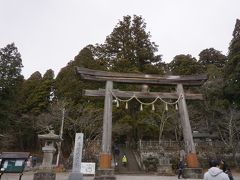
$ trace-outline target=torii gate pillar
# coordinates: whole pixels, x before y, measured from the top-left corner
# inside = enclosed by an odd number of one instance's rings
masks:
[[[111,81],[106,81],[105,99],[104,106],[103,126],[102,147],[102,151],[100,155],[100,169],[107,169],[111,168],[111,150],[112,132],[112,94],[111,94],[113,87],[113,82]]]
[[[197,168],[199,167],[199,163],[197,158],[196,153],[195,145],[193,139],[192,131],[190,123],[189,116],[187,108],[183,86],[182,84],[177,84],[177,94],[182,96],[179,101],[178,103],[181,122],[182,127],[183,131],[183,135],[184,141],[185,151],[187,155],[186,158],[188,167],[191,168]]]

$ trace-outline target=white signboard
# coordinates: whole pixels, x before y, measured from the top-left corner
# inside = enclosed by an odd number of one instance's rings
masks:
[[[22,166],[24,161],[22,160],[16,160],[15,165],[16,166]]]
[[[95,163],[86,162],[82,162],[81,165],[81,173],[84,174],[95,174]]]
[[[8,161],[4,161],[3,169],[4,168],[5,170],[8,166]]]

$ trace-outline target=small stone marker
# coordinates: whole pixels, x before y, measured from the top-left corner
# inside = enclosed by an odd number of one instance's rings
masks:
[[[74,148],[73,163],[72,171],[69,175],[69,176],[68,180],[83,180],[83,176],[81,172],[81,163],[82,157],[83,141],[83,133],[76,133],[75,138],[75,144]]]

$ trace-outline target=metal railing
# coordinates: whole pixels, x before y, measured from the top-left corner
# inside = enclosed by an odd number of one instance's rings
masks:
[[[170,140],[156,141],[145,141],[139,140],[137,144],[138,150],[154,150],[154,149],[158,150],[163,148],[164,149],[173,149],[178,150],[180,149],[180,145],[182,145],[185,143],[182,141],[174,141]],[[225,147],[224,146],[223,142],[219,141],[196,141],[195,144],[196,148],[199,149],[203,149],[211,147],[215,149],[221,148]]]

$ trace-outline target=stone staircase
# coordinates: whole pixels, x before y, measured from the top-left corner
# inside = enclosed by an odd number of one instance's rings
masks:
[[[140,169],[134,154],[132,150],[129,148],[123,146],[121,147],[120,148],[120,153],[119,157],[115,157],[115,163],[116,161],[118,165],[115,168],[115,173],[118,174],[140,174],[145,173]],[[121,158],[122,158],[124,154],[126,155],[128,159],[128,163],[126,167],[123,166],[121,162]]]

